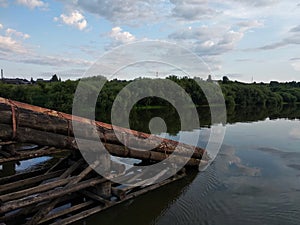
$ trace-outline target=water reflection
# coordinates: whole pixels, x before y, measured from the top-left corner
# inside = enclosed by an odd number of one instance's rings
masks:
[[[195,178],[197,174],[194,172],[189,174],[189,176],[184,178],[180,180],[165,186],[141,196],[135,199],[121,204],[113,207],[113,209],[104,211],[97,215],[92,216],[85,221],[76,223],[77,224],[94,224],[109,225],[113,224],[118,225],[118,224],[127,225],[134,225],[132,224],[145,225],[156,224],[157,220],[175,201],[189,189],[189,187]]]
[[[268,118],[272,120],[279,119],[283,118],[292,120],[296,119],[300,119],[300,105],[281,105],[283,106],[269,108],[261,107],[239,107],[239,106],[227,108],[227,123],[234,124],[240,122],[247,122],[262,121]],[[150,133],[149,128],[149,123],[152,118],[157,117],[161,117],[165,122],[167,126],[167,133],[173,135],[177,135],[181,131],[180,120],[178,113],[174,107],[171,106],[169,107],[146,109],[141,109],[135,108],[131,110],[130,117],[130,125],[131,129],[138,130],[143,132]],[[200,121],[201,128],[202,127],[210,128],[212,124],[211,123],[211,118],[210,111],[209,107],[198,107],[197,109]],[[106,114],[98,114],[96,119],[105,122],[110,123],[110,114],[109,112]],[[198,127],[191,127],[190,131],[191,130],[200,128]],[[217,118],[216,121],[222,121],[222,118]]]

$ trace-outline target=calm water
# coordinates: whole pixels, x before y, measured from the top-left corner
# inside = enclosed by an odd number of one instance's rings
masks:
[[[182,180],[171,184],[105,211],[76,224],[101,225],[181,225],[218,224],[224,225],[241,224],[245,225],[260,224],[280,225],[289,224],[300,225],[300,110],[300,106],[286,107],[275,109],[228,109],[228,121],[226,125],[226,133],[223,145],[217,157],[210,167],[204,172],[194,172]],[[196,127],[188,131],[180,131],[180,122],[175,110],[169,109],[139,110],[133,111],[131,115],[131,125],[133,129],[149,132],[148,123],[151,118],[159,116],[165,119],[168,127],[167,137],[177,140],[179,135],[186,135],[192,138],[200,134],[202,142],[198,144],[203,148],[211,128],[209,112],[204,108],[200,108],[199,111],[201,127]],[[25,161],[18,167],[17,171],[25,169],[32,165],[32,161]],[[49,158],[42,158],[36,165]]]
[[[268,224],[272,225],[277,224],[300,224],[300,121],[296,118],[300,118],[300,107],[285,107],[278,109],[238,109],[229,111],[226,133],[223,145],[214,163],[204,172],[192,174],[185,179],[169,185],[94,216],[85,221],[86,224],[142,225],[147,224],[168,225],[231,224]],[[169,137],[175,139],[181,134],[193,136],[201,134],[204,138],[209,132],[211,126],[206,116],[201,118],[202,127],[189,131],[178,131],[178,121],[175,120],[172,127],[172,118],[176,118],[176,115],[167,115],[173,110],[144,110],[139,112],[135,112],[133,126],[141,130],[147,131],[147,119],[158,115],[167,118]],[[205,109],[199,109],[201,115],[206,115]],[[200,147],[204,143],[199,143]]]

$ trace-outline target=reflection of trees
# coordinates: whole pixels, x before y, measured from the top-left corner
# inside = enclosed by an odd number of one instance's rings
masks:
[[[284,105],[282,106],[274,107],[270,108],[260,107],[227,107],[227,123],[233,124],[240,122],[249,122],[262,121],[268,118],[272,119],[271,120],[284,118],[289,119],[300,119],[300,105]],[[131,129],[133,129],[149,133],[149,123],[151,119],[155,117],[159,117],[163,119],[167,126],[167,132],[175,136],[181,129],[181,122],[178,114],[175,108],[170,105],[168,107],[154,108],[150,108],[146,109],[142,108],[135,108],[131,110],[130,117],[130,125]],[[209,107],[198,107],[197,109],[200,121],[200,127],[211,127],[211,115]],[[100,121],[110,122],[110,114],[100,114],[97,119],[102,120]],[[195,126],[185,130],[191,130],[199,128],[195,124]],[[222,118],[216,118],[215,121],[222,121]],[[189,113],[188,109],[185,113]],[[214,110],[218,110],[216,107]]]

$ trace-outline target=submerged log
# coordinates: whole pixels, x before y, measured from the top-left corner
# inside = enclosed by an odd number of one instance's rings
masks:
[[[76,129],[76,135],[83,139],[92,139],[94,140],[99,138],[104,142],[118,144],[123,144],[120,142],[126,142],[126,146],[133,148],[149,149],[149,148],[159,152],[165,152],[169,154],[173,152],[177,146],[183,154],[193,151],[192,157],[200,159],[205,152],[205,150],[198,147],[194,147],[186,144],[176,142],[176,141],[165,139],[152,135],[123,128],[79,117],[55,111],[18,102],[0,98],[0,111],[1,115],[0,119],[0,123],[13,124],[11,106],[18,108],[17,109],[17,123],[18,127],[26,127],[50,133],[60,134],[71,137],[74,137],[74,131],[72,125],[72,121],[78,123],[78,126],[82,126],[83,129]],[[123,140],[119,140],[120,137]]]

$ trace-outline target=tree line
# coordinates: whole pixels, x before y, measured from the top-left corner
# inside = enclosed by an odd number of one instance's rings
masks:
[[[198,78],[193,79],[186,77],[169,76],[167,79],[173,81],[184,89],[190,96],[194,104],[198,106],[208,105],[208,101],[205,96],[204,92],[210,96],[210,103],[217,105],[221,103],[220,98],[223,94],[227,106],[233,106],[237,105],[242,107],[251,106],[258,106],[262,107],[271,106],[279,106],[283,104],[293,104],[300,103],[300,82],[291,82],[281,83],[274,81],[267,83],[253,83],[249,84],[236,81],[232,81],[225,77],[221,80],[217,82],[209,81],[205,81]],[[40,82],[30,85],[17,85],[0,83],[0,96],[3,97],[68,113],[72,112],[73,99],[79,80],[67,80],[48,83]],[[132,81],[114,79],[106,82],[98,96],[97,105],[97,112],[108,115],[115,99],[119,92]],[[170,106],[170,103],[163,99],[155,97],[147,97],[136,103],[135,107],[153,107]],[[96,84],[99,79],[105,79],[102,77],[86,78],[91,82],[86,82],[86,89],[92,92],[97,91]],[[159,92],[167,91],[161,85],[161,80],[157,80],[155,90],[152,90],[154,96]],[[126,101],[132,97],[133,93],[128,92],[123,100],[125,105]],[[138,78],[147,84],[149,78]]]

